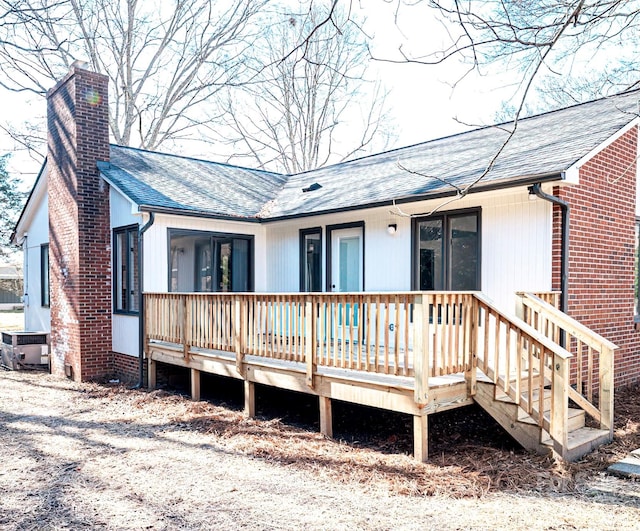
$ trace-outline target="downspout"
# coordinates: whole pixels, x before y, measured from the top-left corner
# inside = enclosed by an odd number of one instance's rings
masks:
[[[534,194],[539,197],[552,203],[560,206],[561,210],[561,295],[560,308],[563,313],[567,313],[568,307],[568,285],[569,263],[569,213],[570,209],[568,204],[563,200],[556,196],[548,194],[542,191],[540,182],[529,187],[529,192]]]
[[[139,339],[138,343],[139,349],[139,379],[137,384],[134,388],[139,389],[144,386],[144,328],[145,313],[144,310],[144,252],[144,233],[153,225],[155,217],[154,212],[150,212],[149,219],[146,224],[140,227],[138,233],[138,264],[139,286],[138,300],[139,316],[139,322],[138,331]]]

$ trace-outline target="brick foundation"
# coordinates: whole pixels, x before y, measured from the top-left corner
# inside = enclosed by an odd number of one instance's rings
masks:
[[[139,378],[139,359],[140,358],[120,353],[112,352],[113,366],[113,373],[114,377],[120,379],[121,382],[126,383],[137,383]],[[143,367],[143,384],[146,385],[147,377],[146,362]]]
[[[635,224],[636,180],[636,166],[638,131],[635,126],[583,165],[579,171],[580,185],[555,188],[553,193],[570,204],[569,290],[568,313],[586,326],[610,340],[619,347],[615,360],[615,383],[617,387],[640,380],[640,334],[634,328]],[[553,273],[554,289],[560,289],[560,208],[554,206]]]
[[[96,161],[109,161],[108,124],[107,77],[72,65],[71,71],[47,94],[48,114],[48,156],[47,160],[49,211],[52,373],[60,375],[72,374],[74,379],[83,381],[102,378],[112,373],[111,336],[111,257],[109,207],[109,187],[100,177]]]

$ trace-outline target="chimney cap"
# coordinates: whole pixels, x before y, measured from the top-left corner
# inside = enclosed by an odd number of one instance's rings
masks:
[[[79,59],[75,59],[71,65],[72,70],[73,69],[77,68],[80,69],[87,70],[89,65],[87,61]]]

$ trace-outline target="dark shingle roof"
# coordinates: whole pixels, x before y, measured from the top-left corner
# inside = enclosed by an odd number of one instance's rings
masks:
[[[143,150],[112,145],[110,151],[110,163],[99,163],[100,172],[112,183],[137,204],[152,208],[184,211],[226,217],[255,218],[265,202],[274,198],[286,180],[285,176],[273,173]]]
[[[487,127],[327,167],[290,177],[276,201],[268,206],[268,216],[275,217],[312,213],[370,204],[396,199],[455,191],[446,181],[462,188],[476,180],[485,170],[491,160],[507,138],[510,124]],[[562,173],[637,117],[640,90],[610,98],[599,100],[520,120],[516,132],[498,158],[493,168],[482,180],[483,185],[514,182],[523,178]],[[322,188],[311,193],[301,193],[301,189],[313,182],[321,184]],[[430,177],[415,175],[402,170],[399,164],[408,169]]]
[[[417,197],[450,193],[473,182],[481,175],[507,137],[510,123],[499,126],[487,127],[290,176],[121,147],[112,146],[110,165],[101,165],[102,172],[135,202],[141,205],[237,217],[270,219],[319,213]],[[509,186],[528,178],[532,182],[538,177],[562,173],[637,117],[640,94],[639,90],[570,107],[520,120],[516,133],[497,159],[493,168],[482,180],[481,186]],[[305,194],[302,189],[317,182],[323,187]],[[411,174],[401,169],[399,165],[423,175]]]

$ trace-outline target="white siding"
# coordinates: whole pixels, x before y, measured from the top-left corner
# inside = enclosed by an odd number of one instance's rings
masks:
[[[28,233],[23,242],[24,260],[24,271],[25,329],[32,331],[50,331],[50,308],[42,306],[41,295],[41,245],[49,243],[49,229],[47,197],[44,193],[35,206],[34,213],[29,226],[24,228]]]
[[[112,347],[113,351],[123,354],[127,354],[133,356],[138,356],[138,339],[139,335],[138,324],[139,320],[137,316],[127,315],[122,315],[114,314],[112,317]]]
[[[133,356],[138,356],[138,324],[139,320],[137,316],[133,315],[125,315],[112,313],[112,350],[117,353],[126,354]],[[132,203],[119,192],[115,188],[110,188],[110,220],[111,228],[124,227],[140,223],[141,216],[132,214]]]
[[[130,201],[114,188],[110,188],[110,212],[111,228],[123,227],[139,223],[141,215],[134,215],[132,209],[134,206]]]
[[[474,194],[445,206],[442,211],[481,207],[481,290],[509,313],[514,309],[514,292],[521,290],[547,290],[551,288],[552,212],[550,203],[542,200],[529,201],[527,188],[514,190]],[[402,291],[411,289],[411,218],[390,213],[393,207],[380,208],[284,221],[267,225],[267,291],[288,292],[299,290],[299,230],[319,226],[323,228],[323,264],[326,264],[326,225],[365,221],[365,291]],[[443,203],[439,200],[400,206],[404,214],[424,214]],[[387,233],[387,225],[397,223],[397,233],[392,236]]]

